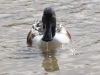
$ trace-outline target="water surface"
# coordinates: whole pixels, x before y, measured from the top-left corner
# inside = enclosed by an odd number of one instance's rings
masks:
[[[1,0],[0,3],[0,75],[100,75],[100,0],[47,0],[40,0]],[[49,49],[50,51],[48,54],[44,51],[47,49],[42,49],[31,47],[29,47],[26,43],[26,38],[28,33],[31,28],[32,24],[40,18],[41,18],[43,10],[43,9],[48,6],[49,6],[53,7],[56,13],[57,17],[57,22],[63,24],[70,33],[72,37],[72,43],[67,45],[65,45],[59,48],[53,48]]]

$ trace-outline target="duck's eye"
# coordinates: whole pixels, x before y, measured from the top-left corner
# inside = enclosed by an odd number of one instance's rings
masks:
[[[54,18],[54,15],[52,15],[52,18]]]

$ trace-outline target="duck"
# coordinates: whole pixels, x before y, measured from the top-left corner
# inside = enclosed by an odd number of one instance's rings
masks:
[[[61,46],[63,44],[67,44],[71,42],[71,36],[69,32],[67,32],[69,31],[65,29],[63,25],[56,22],[56,15],[54,9],[51,7],[46,7],[43,12],[42,18],[41,18],[32,25],[32,27],[27,36],[27,44],[33,46],[42,47],[46,47],[47,45],[46,44],[48,43],[48,46],[51,47]]]

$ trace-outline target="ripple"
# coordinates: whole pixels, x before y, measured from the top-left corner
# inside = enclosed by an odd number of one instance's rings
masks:
[[[100,25],[100,5],[99,0],[57,0],[53,0],[45,1],[47,0],[42,1],[36,0],[8,0],[10,1],[1,0],[0,3],[0,52],[0,75],[28,75],[26,74],[33,75],[47,75],[51,74],[56,75],[83,75],[99,75],[99,71],[100,67],[99,68],[100,62],[100,58],[99,60],[100,52]],[[72,43],[70,44],[64,45],[59,48],[53,49],[50,48],[50,51],[48,52],[44,49],[32,47],[27,46],[26,42],[26,38],[28,33],[31,28],[31,25],[42,16],[43,9],[48,6],[50,6],[54,8],[56,12],[57,17],[57,21],[66,27],[70,33],[72,37]]]

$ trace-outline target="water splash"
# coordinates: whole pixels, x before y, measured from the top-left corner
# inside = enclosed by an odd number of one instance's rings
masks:
[[[49,51],[48,46],[48,42],[46,42],[47,49],[47,53]]]
[[[46,42],[47,50],[47,57],[49,57],[49,51],[48,46],[48,42]]]

